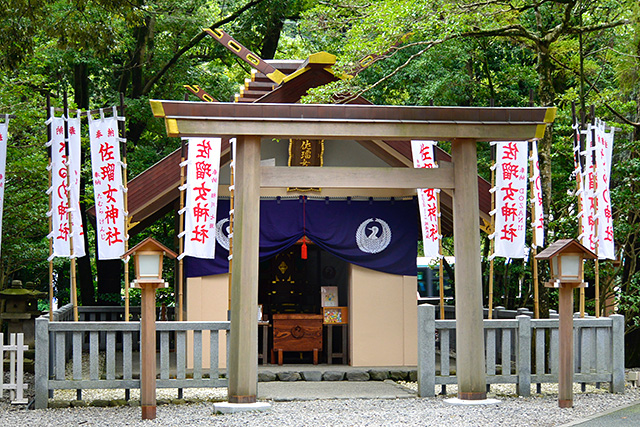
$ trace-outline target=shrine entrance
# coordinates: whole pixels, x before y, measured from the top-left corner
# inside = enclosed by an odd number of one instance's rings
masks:
[[[332,293],[324,302],[332,305],[344,307],[348,310],[349,283],[349,264],[317,246],[313,244],[307,244],[305,260],[302,256],[301,244],[296,244],[273,257],[260,263],[259,272],[258,302],[261,309],[262,321],[273,321],[274,315],[294,314],[303,317],[307,315],[314,318],[323,313],[323,297],[327,297],[327,289]],[[319,355],[320,363],[347,363],[347,315],[345,315],[344,322],[338,325],[329,322],[335,322],[335,317],[323,318],[322,335],[322,347]],[[283,354],[283,363],[308,364],[313,363],[313,353],[306,351],[288,351]],[[273,349],[273,334],[266,334],[267,348]],[[263,348],[264,334],[259,334],[259,348]],[[275,354],[270,363],[278,363]],[[341,356],[335,357],[336,352]]]
[[[335,287],[338,291],[336,306],[348,306],[348,263],[312,244],[307,244],[307,258],[303,259],[301,255],[301,245],[297,244],[270,259],[260,263],[260,273],[258,302],[263,307],[263,316],[269,316],[273,314],[298,313],[316,314],[322,312],[321,288],[326,287]]]

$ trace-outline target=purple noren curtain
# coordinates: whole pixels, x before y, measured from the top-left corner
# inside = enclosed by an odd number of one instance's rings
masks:
[[[382,272],[403,275],[416,275],[416,257],[419,231],[416,200],[365,201],[343,200],[309,200],[302,197],[297,200],[262,200],[260,210],[260,259],[265,260],[290,247],[305,235],[323,249],[348,262]],[[185,269],[187,278],[226,273],[228,269],[228,222],[229,200],[220,200],[218,206],[218,217],[216,259],[202,259],[185,257]]]

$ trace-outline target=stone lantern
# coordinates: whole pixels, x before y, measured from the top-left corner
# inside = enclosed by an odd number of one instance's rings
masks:
[[[9,288],[0,291],[0,299],[2,302],[0,313],[0,318],[8,323],[7,331],[9,334],[14,333],[24,333],[24,343],[33,349],[35,344],[35,324],[34,319],[41,314],[37,307],[37,301],[46,297],[47,292],[40,292],[35,290],[32,282],[28,282],[28,289],[23,288],[21,280],[13,280]]]

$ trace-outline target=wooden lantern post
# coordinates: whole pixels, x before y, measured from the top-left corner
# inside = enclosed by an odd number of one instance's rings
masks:
[[[152,238],[149,237],[128,251],[123,257],[133,255],[135,264],[136,278],[132,283],[132,287],[141,288],[141,371],[140,400],[142,412],[142,419],[156,419],[156,359],[155,290],[166,285],[162,277],[162,268],[163,254],[175,260],[178,255]]]
[[[573,376],[574,372],[573,357],[573,290],[578,287],[582,288],[587,285],[582,280],[584,259],[596,259],[596,255],[574,239],[563,239],[555,242],[538,254],[535,258],[549,260],[551,268],[552,279],[545,286],[559,289],[559,354],[558,403],[560,408],[571,408],[573,404]]]

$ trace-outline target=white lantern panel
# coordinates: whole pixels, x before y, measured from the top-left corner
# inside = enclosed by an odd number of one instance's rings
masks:
[[[562,255],[561,260],[562,276],[566,278],[566,277],[577,278],[579,277],[581,257],[578,255]]]
[[[140,278],[159,278],[160,268],[160,262],[162,254],[152,254],[148,255],[138,255],[138,266],[139,270]]]

